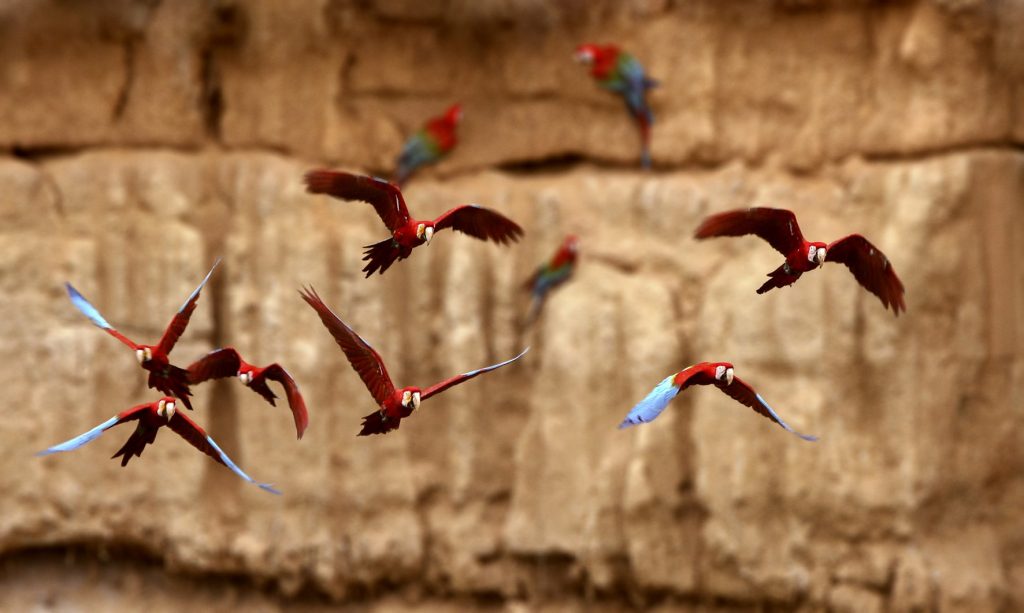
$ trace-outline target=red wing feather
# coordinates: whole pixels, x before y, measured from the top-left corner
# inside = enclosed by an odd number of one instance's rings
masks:
[[[734,377],[732,384],[727,384],[723,381],[716,381],[714,385],[734,399],[774,422],[786,430],[805,440],[816,441],[817,437],[800,433],[796,431],[783,421],[755,390],[738,377]]]
[[[394,392],[394,386],[383,361],[377,352],[327,307],[313,289],[310,288],[301,293],[302,297],[316,312],[366,386],[377,403],[382,405]]]
[[[193,446],[218,462],[226,465],[218,451],[211,445],[205,432],[199,425],[194,422],[185,414],[181,412],[175,412],[167,425],[172,430]]]
[[[275,363],[267,367],[264,371],[264,378],[279,382],[284,388],[290,409],[293,415],[297,434],[297,438],[301,439],[309,423],[307,408],[298,386],[284,368]]]
[[[440,393],[454,386],[467,381],[477,376],[500,368],[517,360],[523,356],[529,349],[529,347],[518,355],[510,359],[503,362],[455,376],[435,384],[422,391],[421,396],[421,400],[425,400],[432,396]]]
[[[199,360],[187,367],[189,384],[198,384],[209,380],[230,377],[237,375],[241,362],[240,354],[233,348],[228,347],[215,350],[209,353]]]
[[[710,216],[703,221],[694,235],[699,239],[722,236],[740,236],[753,234],[767,241],[774,249],[787,256],[802,245],[804,239],[794,214],[790,210],[759,207],[725,212]]]
[[[452,209],[443,214],[434,221],[435,230],[450,228],[466,234],[481,240],[488,240],[502,244],[517,241],[524,233],[520,226],[508,218],[492,210],[476,205],[463,205]]]
[[[392,232],[409,221],[409,214],[403,197],[398,187],[386,181],[369,176],[319,169],[308,172],[305,176],[307,191],[314,194],[326,194],[344,200],[354,200],[366,202],[372,205],[388,229]]]
[[[867,290],[878,297],[886,308],[891,308],[897,316],[906,308],[904,298],[904,287],[885,255],[861,235],[854,234],[831,243],[827,248],[826,261],[844,264],[853,274],[858,282]]]
[[[190,295],[169,324],[157,346],[158,350],[168,356],[177,341],[184,332],[195,309],[201,292],[220,262],[218,258],[202,281]]]

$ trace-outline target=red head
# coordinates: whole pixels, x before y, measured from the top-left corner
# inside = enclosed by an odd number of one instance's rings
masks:
[[[711,363],[709,366],[709,370],[713,370],[713,375],[715,380],[724,382],[726,385],[730,385],[734,378],[734,369],[732,364],[727,362],[721,362],[717,363]]]
[[[575,260],[578,250],[579,238],[575,235],[567,235],[565,238],[561,247],[561,251],[571,259]]]
[[[580,45],[576,48],[574,58],[579,62],[587,65],[600,64],[613,58],[619,53],[619,49],[615,44],[601,45],[588,43]]]
[[[421,400],[421,392],[420,388],[414,387],[407,387],[397,391],[401,394],[400,404],[403,408],[409,411],[410,414],[420,406]]]
[[[443,120],[450,125],[453,126],[457,125],[461,121],[463,114],[461,103],[454,104],[446,110],[443,116]]]
[[[808,245],[807,260],[816,266],[818,266],[824,263],[827,253],[827,244],[822,242],[813,242]]]

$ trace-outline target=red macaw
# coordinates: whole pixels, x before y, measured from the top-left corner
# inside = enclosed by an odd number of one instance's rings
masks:
[[[454,386],[465,382],[479,375],[500,368],[517,360],[525,354],[529,349],[506,361],[449,378],[424,389],[417,387],[405,387],[396,389],[379,354],[365,341],[330,310],[312,288],[302,292],[302,297],[316,312],[370,392],[381,409],[363,417],[362,429],[357,435],[383,434],[399,428],[401,420],[409,416],[420,406],[421,402]]]
[[[548,261],[541,265],[525,283],[523,288],[532,293],[532,302],[526,322],[532,322],[540,312],[547,295],[550,291],[567,281],[572,275],[575,270],[578,254],[578,238],[573,235],[567,235],[556,252]]]
[[[189,383],[195,385],[213,379],[237,376],[241,382],[275,406],[275,395],[268,386],[268,381],[276,381],[283,386],[295,423],[297,438],[301,439],[309,421],[305,403],[298,386],[285,369],[276,363],[263,367],[258,367],[244,361],[233,347],[214,350],[188,367]]]
[[[132,349],[140,365],[149,372],[148,387],[159,391],[169,396],[177,396],[191,411],[190,394],[187,371],[171,364],[169,360],[169,354],[188,324],[194,310],[201,291],[220,262],[219,258],[203,280],[188,298],[170,322],[158,344],[154,345],[140,345],[125,336],[111,326],[91,303],[69,283],[65,284],[70,298],[75,307],[92,321],[96,325]]]
[[[591,67],[590,74],[601,87],[622,96],[630,113],[639,126],[642,142],[642,164],[645,169],[651,167],[650,146],[650,130],[653,123],[653,116],[646,99],[646,91],[660,85],[657,81],[646,76],[643,68],[638,60],[615,45],[584,44],[577,47],[575,54],[576,60]]]
[[[415,171],[421,167],[438,161],[449,153],[457,143],[456,127],[462,118],[462,108],[460,104],[454,104],[446,110],[443,115],[430,119],[425,126],[406,141],[398,158],[394,183],[401,187]]]
[[[237,475],[269,492],[280,494],[272,485],[257,482],[247,475],[228,457],[205,431],[183,413],[176,411],[176,400],[172,397],[164,397],[158,401],[135,406],[111,418],[105,422],[83,434],[38,453],[39,456],[74,450],[97,438],[105,431],[117,425],[131,421],[138,421],[137,427],[127,441],[112,458],[121,457],[121,466],[125,467],[132,457],[141,455],[147,445],[153,443],[160,428],[166,425],[196,448],[230,469]]]
[[[662,380],[646,397],[633,407],[626,417],[619,425],[620,429],[652,421],[663,411],[671,400],[683,390],[693,385],[713,385],[737,401],[771,420],[790,432],[808,441],[816,441],[817,437],[799,433],[794,430],[780,418],[761,396],[742,380],[734,376],[733,364],[726,362],[703,362],[687,368]]]
[[[825,262],[837,262],[845,265],[864,288],[878,297],[886,308],[891,307],[897,317],[905,308],[904,287],[885,255],[860,234],[853,234],[828,244],[821,242],[809,242],[804,239],[794,213],[788,210],[769,208],[752,208],[745,210],[736,210],[713,215],[704,220],[694,235],[699,239],[722,236],[758,235],[787,258],[779,268],[767,274],[770,278],[757,290],[758,294],[793,284],[804,273],[817,268]]]
[[[325,170],[315,170],[306,174],[305,179],[308,193],[327,194],[343,200],[359,200],[371,204],[392,234],[391,238],[366,247],[363,260],[368,262],[363,270],[367,277],[379,270],[382,275],[395,261],[407,258],[415,247],[429,243],[435,231],[451,228],[481,240],[489,240],[502,244],[517,241],[524,231],[515,222],[492,210],[475,205],[462,205],[449,210],[434,220],[418,220],[411,218],[399,188],[389,182],[368,176]]]

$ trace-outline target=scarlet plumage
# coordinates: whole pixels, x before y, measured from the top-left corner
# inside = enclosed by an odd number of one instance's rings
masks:
[[[476,205],[464,205],[450,209],[435,220],[417,220],[411,218],[400,189],[387,181],[366,176],[320,169],[306,173],[305,180],[308,192],[316,194],[327,194],[339,199],[364,201],[372,205],[392,235],[390,239],[366,246],[363,260],[368,262],[363,270],[367,277],[378,271],[382,274],[396,261],[408,258],[414,248],[429,242],[435,230],[450,228],[481,240],[488,240],[504,245],[518,240],[523,234],[522,228],[510,219],[492,210]]]
[[[136,429],[121,448],[114,454],[113,458],[121,457],[121,467],[127,466],[132,457],[140,457],[146,446],[153,443],[160,428],[166,426],[176,433],[197,449],[230,469],[243,479],[273,493],[281,493],[268,484],[258,483],[241,470],[219,447],[208,434],[185,414],[175,409],[175,397],[165,397],[155,402],[141,404],[122,412],[85,433],[36,454],[47,455],[60,452],[72,451],[97,438],[105,431],[115,426],[131,421],[137,421]]]
[[[264,367],[258,367],[243,360],[237,350],[231,347],[214,350],[187,368],[190,384],[199,384],[208,380],[237,376],[242,382],[272,405],[276,406],[276,396],[266,382],[275,381],[283,386],[295,424],[297,438],[301,439],[309,423],[307,407],[297,384],[287,371],[276,362]]]
[[[170,396],[177,396],[191,411],[190,394],[187,371],[171,364],[169,360],[169,354],[188,325],[190,318],[196,307],[201,291],[220,262],[218,258],[200,284],[192,293],[171,320],[160,340],[156,345],[139,345],[112,327],[94,306],[75,288],[69,283],[65,284],[69,297],[76,308],[85,315],[97,326],[135,351],[139,364],[150,373],[147,382],[148,386]]]
[[[699,239],[722,236],[757,235],[786,257],[784,264],[768,274],[769,278],[756,292],[760,294],[775,288],[791,285],[804,273],[817,268],[825,262],[842,263],[851,271],[860,285],[879,298],[884,307],[892,309],[896,316],[906,309],[904,297],[905,289],[885,255],[860,234],[853,234],[828,244],[806,241],[797,222],[795,214],[788,210],[761,207],[742,210],[735,210],[712,215],[704,220],[694,234]]]
[[[396,388],[380,355],[363,339],[337,316],[322,300],[311,287],[301,292],[302,297],[315,311],[369,391],[380,409],[364,417],[359,436],[385,433],[399,428],[401,420],[411,415],[421,402],[454,386],[518,360],[528,349],[509,360],[446,379],[422,390],[417,387]]]

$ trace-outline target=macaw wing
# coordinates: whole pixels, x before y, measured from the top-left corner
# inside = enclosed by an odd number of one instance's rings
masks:
[[[502,244],[517,241],[523,234],[522,228],[510,219],[492,210],[476,205],[464,205],[448,210],[434,221],[435,230],[450,228],[466,234],[481,240],[489,240]]]
[[[266,491],[277,494],[281,493],[271,485],[257,482],[240,469],[219,447],[215,442],[205,431],[182,412],[175,412],[168,424],[171,429],[193,446],[218,462],[226,466],[243,479],[258,486]]]
[[[377,403],[382,404],[394,393],[395,387],[380,356],[373,348],[326,306],[314,290],[310,288],[301,293],[302,297],[316,312],[366,386]]]
[[[752,234],[764,239],[775,249],[786,256],[803,245],[803,237],[794,213],[788,210],[759,207],[742,210],[729,211],[712,215],[705,219],[697,229],[695,237],[699,239],[721,236],[740,236]]]
[[[187,367],[189,384],[198,384],[210,380],[231,377],[238,374],[241,363],[241,357],[234,348],[229,347],[213,350]]]
[[[727,384],[723,381],[715,381],[715,386],[737,401],[776,423],[788,431],[805,440],[812,441],[819,440],[816,436],[802,434],[796,431],[783,421],[761,396],[750,386],[735,376],[731,384]]]
[[[825,261],[843,263],[853,274],[860,285],[879,298],[886,308],[891,308],[898,317],[900,311],[906,309],[904,298],[904,287],[885,255],[865,238],[857,233],[831,243],[827,248]]]
[[[134,420],[139,418],[142,411],[149,409],[152,403],[146,403],[127,410],[109,419],[101,424],[82,434],[62,443],[53,446],[36,454],[38,456],[44,456],[49,454],[74,450],[96,439],[104,432],[112,427],[124,422]]]
[[[368,176],[321,169],[308,172],[305,176],[307,191],[314,194],[326,194],[344,200],[354,200],[366,202],[372,205],[388,229],[392,232],[409,222],[409,214],[401,192],[396,186],[384,180]]]
[[[506,361],[458,375],[432,385],[421,393],[421,400],[425,400],[430,397],[440,393],[452,387],[465,382],[477,376],[497,369],[516,361],[529,351],[529,346],[518,355]]]
[[[643,399],[632,408],[617,428],[622,429],[635,425],[652,421],[662,413],[669,403],[681,390],[686,379],[676,382],[678,372],[664,379]],[[688,376],[694,375],[695,371]]]
[[[66,282],[65,284],[69,297],[73,304],[79,311],[85,315],[98,327],[109,333],[109,334],[134,350],[139,346],[111,326],[94,306],[75,288],[71,284]]]
[[[165,331],[158,345],[158,349],[166,355],[170,353],[177,341],[185,330],[194,311],[202,289],[208,281],[220,262],[218,258],[202,281],[190,295],[172,319]]]
[[[297,384],[285,369],[275,362],[267,367],[263,372],[266,379],[276,381],[284,387],[286,395],[294,420],[297,434],[297,438],[301,439],[309,423],[308,412],[302,395]]]

